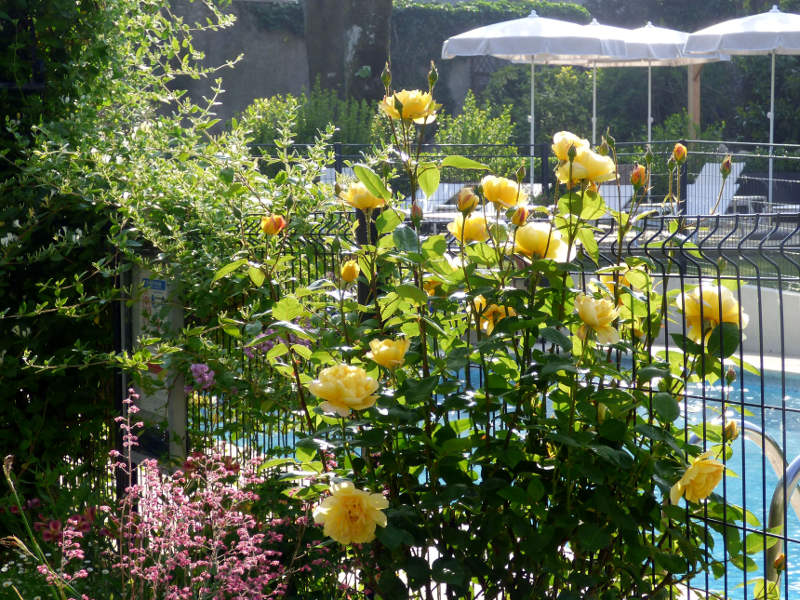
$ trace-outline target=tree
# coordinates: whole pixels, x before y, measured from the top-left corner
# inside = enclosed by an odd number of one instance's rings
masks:
[[[376,99],[384,93],[378,76],[388,58],[390,23],[392,0],[341,0],[334,2],[327,0],[305,0],[304,6],[306,39],[310,80],[319,78],[324,88],[335,89],[343,96],[358,99]]]

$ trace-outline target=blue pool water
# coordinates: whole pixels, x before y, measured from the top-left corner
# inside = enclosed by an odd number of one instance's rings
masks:
[[[692,424],[719,419],[723,391],[733,407],[744,403],[744,409],[750,413],[743,416],[731,408],[727,409],[726,418],[741,422],[742,418],[759,427],[775,440],[783,450],[788,463],[800,454],[800,375],[787,374],[782,380],[779,373],[765,372],[763,377],[746,373],[742,380],[725,389],[718,385],[703,387],[697,384],[690,387],[689,394],[706,398],[690,398],[686,404],[686,419]],[[741,436],[734,443],[734,452],[727,465],[731,472],[725,476],[716,491],[725,495],[731,503],[744,507],[756,516],[764,527],[767,523],[771,499],[780,477],[763,455],[761,446]],[[790,507],[787,513],[786,531],[790,540],[786,547],[787,570],[781,579],[781,597],[800,597],[800,520]],[[709,574],[708,589],[726,593],[730,599],[752,598],[752,580],[764,576],[765,553],[761,552],[750,556],[758,566],[757,570],[747,573],[747,591],[740,585],[744,583],[744,573],[730,564],[725,577],[716,580]],[[722,538],[715,535],[715,557],[722,558]],[[696,587],[705,588],[705,576],[694,581]]]

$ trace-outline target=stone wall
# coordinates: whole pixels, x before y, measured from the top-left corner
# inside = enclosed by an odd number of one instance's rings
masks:
[[[305,40],[301,37],[285,31],[266,29],[259,9],[273,0],[232,0],[229,11],[236,15],[237,21],[232,28],[207,33],[195,40],[195,48],[204,51],[207,65],[219,65],[234,59],[240,54],[244,55],[234,69],[223,68],[217,75],[222,78],[225,92],[216,111],[223,124],[244,110],[255,98],[266,97],[281,93],[298,94],[309,87],[308,67]],[[205,12],[201,5],[183,0],[173,0],[174,11],[188,22],[205,20]],[[193,98],[199,99],[210,94],[212,81],[203,80],[178,81],[179,86],[186,89]]]

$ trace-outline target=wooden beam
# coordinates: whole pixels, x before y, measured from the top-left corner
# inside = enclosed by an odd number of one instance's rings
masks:
[[[701,127],[701,74],[704,64],[688,65],[688,111],[689,121],[687,134],[690,139],[696,139],[700,133]]]

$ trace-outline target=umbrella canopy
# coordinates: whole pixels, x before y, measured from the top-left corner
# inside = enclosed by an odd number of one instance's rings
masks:
[[[684,50],[686,54],[713,52],[722,52],[732,55],[771,55],[771,77],[769,123],[769,183],[768,202],[772,204],[772,160],[774,137],[774,105],[775,59],[776,54],[800,54],[800,15],[782,12],[774,5],[769,12],[729,20],[700,30],[688,36]]]
[[[529,16],[482,27],[451,37],[443,43],[442,58],[446,59],[458,56],[474,56],[489,55],[517,62],[531,63],[531,124],[530,133],[531,155],[531,182],[533,175],[533,160],[535,137],[535,64],[568,64],[587,65],[592,60],[622,58],[629,55],[625,40],[628,30],[600,25],[595,20],[588,26],[539,16],[533,10]],[[596,116],[593,116],[593,143],[596,137],[595,130]],[[596,107],[596,82],[593,95]]]
[[[681,66],[725,60],[729,60],[729,56],[718,52],[700,53],[690,55],[684,54],[684,47],[689,34],[681,31],[655,26],[651,22],[647,22],[644,26],[631,30],[626,40],[629,50],[629,57],[624,59],[605,59],[597,62],[596,66],[630,67],[635,66],[648,68],[648,96],[647,139],[649,144],[652,139],[652,66]]]

